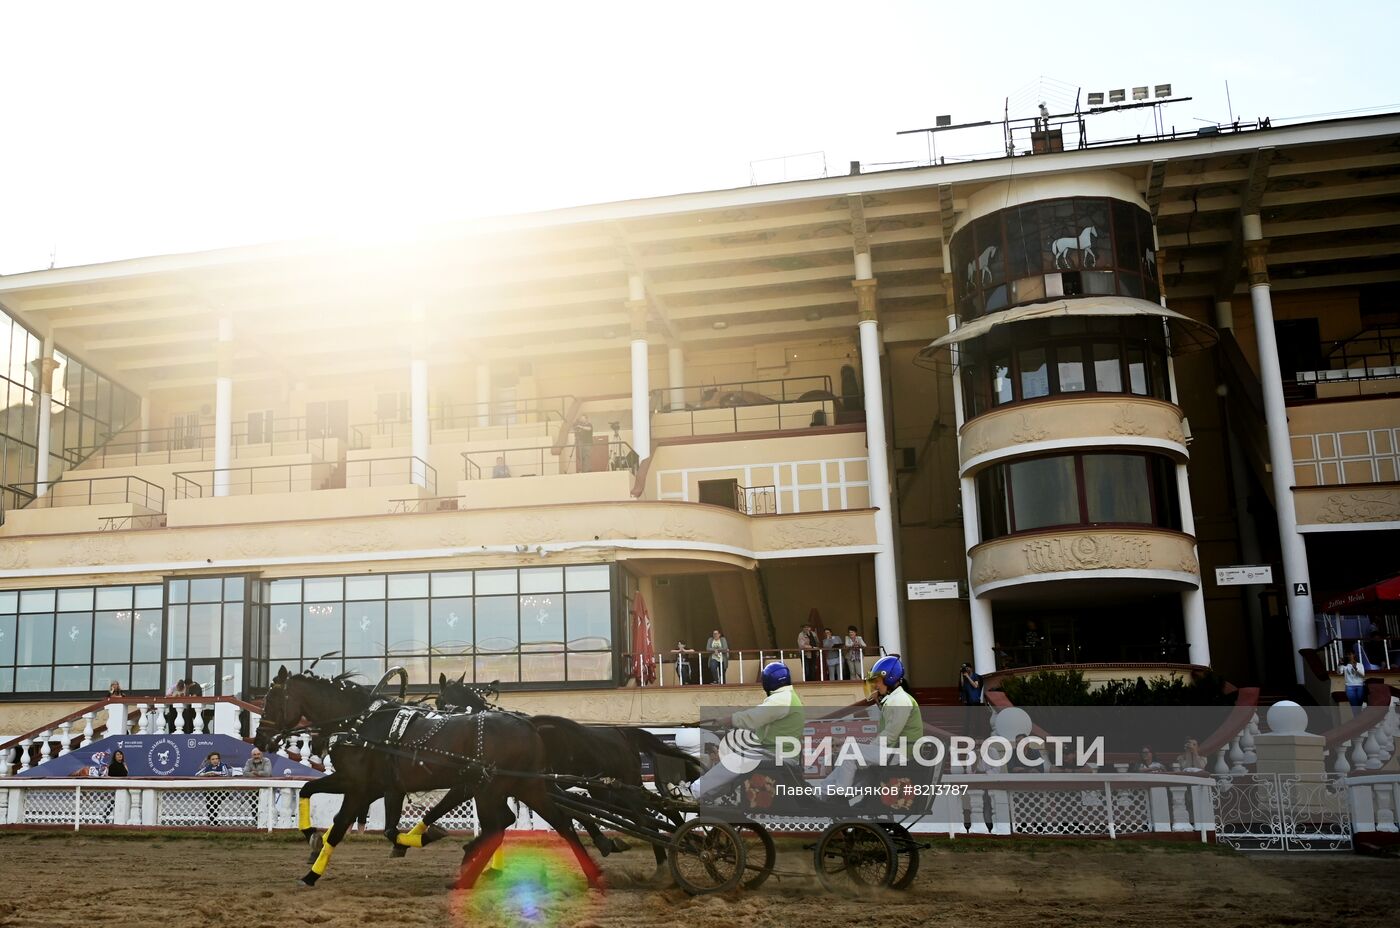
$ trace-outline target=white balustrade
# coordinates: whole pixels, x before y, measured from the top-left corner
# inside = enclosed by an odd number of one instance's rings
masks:
[[[94,739],[94,727],[95,711],[87,711],[82,716],[84,724],[80,742],[80,747],[85,747],[92,743]]]
[[[128,734],[128,705],[124,703],[108,703],[106,719],[106,732],[108,736],[115,735],[120,736]]]
[[[158,726],[157,733],[162,734],[172,734],[172,727],[176,729],[180,728],[184,704],[177,702],[170,705],[174,713],[159,712],[157,722]]]
[[[1236,735],[1230,742],[1228,756],[1230,764],[1229,772],[1233,775],[1239,775],[1247,773],[1248,771],[1244,763],[1245,757],[1240,745],[1240,736]]]
[[[1245,765],[1253,765],[1257,763],[1258,757],[1255,748],[1255,737],[1259,730],[1257,711],[1252,714],[1249,722],[1240,735],[1240,745]]]
[[[1352,769],[1358,771],[1366,769],[1367,764],[1367,756],[1364,747],[1364,738],[1359,736],[1351,740],[1353,746],[1350,761]]]
[[[129,798],[129,805],[126,823],[130,825],[140,825],[143,821],[143,810],[142,806],[143,790],[136,789],[126,791]]]
[[[1351,766],[1347,754],[1351,744],[1350,739],[1336,746],[1332,751],[1335,756],[1333,767],[1334,772],[1345,775],[1351,771]]]
[[[71,720],[66,720],[59,724],[58,736],[59,742],[59,749],[58,756],[61,757],[71,752],[72,730]]]
[[[1171,831],[1176,832],[1189,832],[1194,830],[1187,811],[1187,786],[1171,786],[1169,790],[1171,801]]]
[[[207,720],[205,714],[206,705],[202,703],[194,703],[196,733],[207,734]]]
[[[1375,726],[1367,732],[1363,743],[1367,758],[1366,769],[1371,770],[1379,770],[1384,761]]]
[[[45,731],[39,735],[40,741],[40,763],[47,762],[52,756],[52,739],[53,735],[52,731]]]
[[[1230,774],[1230,767],[1226,760],[1227,747],[1222,745],[1217,754],[1215,763],[1212,769],[1212,773],[1219,777],[1228,777]]]
[[[30,757],[30,752],[32,745],[32,739],[27,737],[19,743],[20,751],[20,759],[19,772],[24,772],[31,768]]]
[[[1383,784],[1375,789],[1376,832],[1394,833],[1400,830],[1397,826],[1395,786],[1391,784]]]

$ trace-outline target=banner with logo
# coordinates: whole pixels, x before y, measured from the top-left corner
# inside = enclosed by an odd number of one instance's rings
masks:
[[[195,776],[210,753],[219,752],[223,763],[233,768],[235,775],[240,773],[252,750],[251,744],[228,735],[190,734],[139,734],[135,735],[113,735],[18,774],[23,777],[105,777],[115,751],[123,751],[128,774],[132,777]],[[320,770],[270,753],[274,776],[316,778],[324,775]]]

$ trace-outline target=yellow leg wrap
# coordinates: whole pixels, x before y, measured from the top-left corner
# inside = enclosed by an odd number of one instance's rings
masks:
[[[397,835],[395,838],[395,844],[402,846],[416,848],[422,848],[422,836],[411,832]]]
[[[298,804],[298,829],[305,830],[311,827],[311,803],[309,798],[300,798]]]
[[[329,842],[329,836],[330,832],[329,828],[324,837],[322,848],[316,860],[311,867],[312,872],[319,876],[324,874],[327,868],[329,860],[335,848]]]
[[[425,821],[421,821],[413,826],[407,834],[410,835],[421,835],[426,831],[428,826]]]
[[[488,869],[500,871],[504,870],[504,850],[498,848],[493,854],[488,864]]]

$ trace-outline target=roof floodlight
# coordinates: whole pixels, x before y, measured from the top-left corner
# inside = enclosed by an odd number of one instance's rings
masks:
[[[1125,90],[1121,89],[1118,89],[1109,91],[1109,101],[1112,103],[1120,103],[1125,101],[1126,97]]]
[[[951,125],[951,115],[940,115],[936,117],[935,124],[936,127],[943,127]]]
[[[1104,93],[1100,92],[1090,92],[1087,96],[1087,101],[1089,106],[1099,106],[1103,105],[1105,97]]]
[[[1148,95],[1148,86],[1139,86],[1132,88],[1132,95],[1134,100],[1140,100],[1147,99]]]
[[[1172,84],[1159,84],[1154,86],[1154,95],[1158,98],[1170,97],[1172,92]]]

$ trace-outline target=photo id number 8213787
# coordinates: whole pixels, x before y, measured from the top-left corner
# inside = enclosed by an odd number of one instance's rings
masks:
[[[912,783],[904,785],[903,791],[904,795],[921,796],[960,796],[965,795],[968,789],[968,784],[946,784]]]

